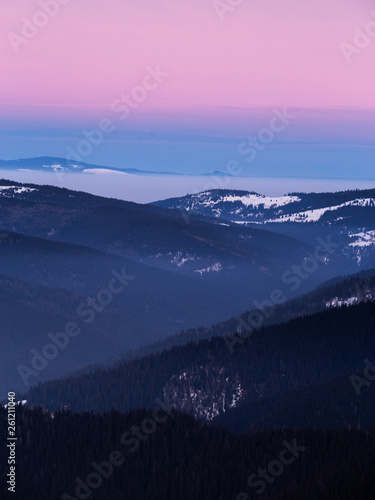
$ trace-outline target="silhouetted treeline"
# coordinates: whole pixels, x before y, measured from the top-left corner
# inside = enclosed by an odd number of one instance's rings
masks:
[[[123,414],[114,411],[103,416],[85,413],[56,412],[53,416],[39,409],[33,411],[19,407],[17,411],[17,446],[16,493],[2,494],[2,498],[37,500],[60,500],[64,494],[76,498],[77,478],[81,480],[80,498],[90,498],[104,500],[233,500],[242,492],[253,498],[268,500],[333,500],[373,500],[375,496],[373,470],[375,459],[375,429],[365,433],[355,429],[318,431],[311,429],[295,432],[288,430],[264,432],[236,437],[223,430],[199,422],[188,416],[173,412],[148,435],[143,432],[136,449],[134,443],[121,444],[121,436],[128,431],[130,436],[132,426],[143,427],[146,418],[152,419],[152,411],[139,410]],[[268,474],[271,481],[260,496],[255,493],[262,488],[247,485],[248,478],[253,474],[257,475],[259,467],[268,470],[271,463],[280,458],[280,453],[286,448],[285,441],[298,452],[283,455],[291,463],[282,467],[282,471],[278,477]],[[0,453],[2,492],[6,481],[6,448],[2,445]],[[6,434],[5,410],[0,409],[0,435]],[[98,488],[87,489],[87,484],[101,484]],[[108,466],[110,458],[118,465]]]

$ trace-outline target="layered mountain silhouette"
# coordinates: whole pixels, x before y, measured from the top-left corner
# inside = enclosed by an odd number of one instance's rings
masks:
[[[373,499],[374,491],[370,465],[373,461],[375,368],[375,286],[372,191],[310,194],[296,193],[275,199],[244,192],[209,192],[152,205],[142,205],[54,187],[0,181],[0,297],[1,331],[0,398],[13,389],[23,404],[17,407],[18,473],[23,478],[16,497],[70,499],[91,494],[92,463],[103,484],[95,494],[98,498],[235,498],[245,500],[262,488],[264,498],[314,498]],[[275,462],[283,449],[294,450],[296,475],[290,467],[263,491],[263,482],[254,483],[254,472]],[[109,456],[122,445],[126,468],[107,477]],[[0,460],[7,459],[2,449]]]

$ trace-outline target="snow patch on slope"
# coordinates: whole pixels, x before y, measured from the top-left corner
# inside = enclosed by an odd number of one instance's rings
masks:
[[[190,261],[194,261],[196,257],[194,255],[190,255],[186,253],[182,252],[179,252],[172,258],[171,263],[175,264],[179,267],[183,266],[186,262]],[[172,254],[167,254],[170,255]]]
[[[372,231],[361,232],[353,234],[349,234],[350,239],[351,238],[355,239],[357,240],[350,243],[349,242],[349,246],[354,247],[367,247],[372,245],[375,244],[375,230],[370,230]]]
[[[349,201],[339,205],[326,207],[322,208],[309,210],[302,212],[295,213],[291,214],[287,214],[275,219],[271,219],[265,222],[279,223],[288,222],[314,222],[319,221],[324,214],[329,211],[334,211],[344,207],[351,206],[357,206],[361,207],[370,206],[375,207],[375,198],[364,198],[362,199],[357,199]]]
[[[8,197],[14,196],[16,194],[29,193],[37,190],[38,189],[26,187],[10,186],[0,186],[0,195],[2,195]]]
[[[211,266],[204,269],[197,270],[194,272],[199,273],[202,277],[203,273],[216,272],[218,273],[219,272],[222,270],[222,266],[220,262],[218,262]]]
[[[298,196],[293,196],[269,197],[257,194],[248,194],[243,196],[231,195],[224,196],[215,201],[211,198],[205,200],[204,197],[211,196],[211,192],[207,191],[194,196],[200,203],[202,205],[206,207],[212,207],[220,203],[227,202],[233,203],[238,202],[242,203],[244,206],[249,207],[257,208],[262,205],[266,209],[280,207],[287,205],[291,203],[302,201]],[[193,202],[192,208],[194,208],[194,204]]]
[[[238,374],[231,379],[228,375],[225,368],[201,366],[197,368],[186,369],[182,372],[171,377],[169,382],[164,385],[163,389],[164,399],[171,400],[176,408],[191,413],[196,417],[211,421],[220,414],[225,412],[227,408],[235,408],[246,396]]]
[[[251,207],[258,208],[261,204],[266,209],[281,207],[292,203],[301,201],[300,197],[294,196],[268,197],[260,195],[250,194],[245,196],[236,196],[232,195],[223,197],[221,201],[226,202],[240,202],[247,207]]]
[[[369,301],[374,300],[374,296],[373,292],[368,290],[365,295],[364,297],[354,296],[345,299],[341,298],[335,297],[326,302],[326,307],[329,308],[335,308],[335,307],[339,308],[343,306],[349,306]]]

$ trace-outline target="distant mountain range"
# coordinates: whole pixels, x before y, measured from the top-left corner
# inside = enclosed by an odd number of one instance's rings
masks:
[[[206,176],[230,176],[230,174],[219,171],[201,174],[183,174],[175,172],[163,171],[159,172],[142,170],[134,168],[124,168],[122,169],[114,167],[91,164],[83,162],[67,160],[66,158],[52,157],[45,157],[27,158],[11,160],[0,160],[0,170],[43,172],[50,172],[58,174],[68,173],[71,174],[106,174],[151,175],[166,175],[179,176],[183,175]]]
[[[236,223],[265,225],[279,223],[303,223],[318,222],[322,224],[332,224],[337,223],[342,224],[350,222],[357,208],[375,209],[375,188],[370,190],[360,190],[329,193],[297,193],[276,197],[269,197],[253,192],[237,190],[229,190],[223,189],[211,190],[178,198],[172,198],[153,203],[154,205],[166,208],[185,210],[231,221]]]
[[[367,268],[375,266],[375,189],[347,191],[331,193],[292,193],[288,195],[277,197],[267,197],[254,192],[218,189],[206,191],[178,198],[173,198],[153,203],[157,206],[185,211],[189,214],[200,214],[213,217],[222,222],[228,222],[250,227],[261,227],[269,231],[290,236],[304,242],[311,244],[318,235],[329,235],[334,240],[342,245],[341,253],[351,260],[356,260],[359,266]]]

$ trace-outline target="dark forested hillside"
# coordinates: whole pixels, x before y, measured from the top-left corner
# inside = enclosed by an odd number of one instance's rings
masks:
[[[113,411],[103,416],[85,413],[56,412],[53,416],[39,409],[17,408],[17,493],[2,494],[2,498],[37,500],[66,500],[92,498],[100,500],[226,500],[245,500],[258,497],[257,492],[265,500],[293,499],[314,500],[372,500],[375,496],[375,484],[373,480],[373,466],[375,459],[375,431],[366,432],[344,429],[339,430],[269,431],[236,437],[223,430],[199,422],[188,416],[158,407],[153,411],[138,410],[123,414]],[[5,472],[6,450],[0,447],[0,478],[3,485],[6,481]],[[0,429],[2,436],[6,431],[5,409],[0,409]],[[261,469],[275,472],[264,476]]]
[[[326,382],[330,385],[335,377],[345,376],[347,385],[343,393],[337,392],[337,397],[344,397],[339,403],[343,413],[341,422],[357,426],[361,416],[352,407],[358,404],[358,397],[349,378],[351,373],[364,371],[366,358],[375,363],[375,302],[369,302],[350,307],[335,308],[310,316],[301,317],[280,325],[263,328],[248,334],[236,337],[230,344],[222,337],[174,348],[168,351],[129,362],[110,370],[97,370],[80,377],[48,382],[32,388],[25,397],[31,405],[40,405],[52,409],[66,407],[73,410],[92,410],[102,412],[115,408],[122,411],[138,407],[150,407],[155,399],[161,394],[175,405],[177,409],[189,412],[205,420],[211,420],[232,408],[240,408],[245,403],[253,402],[255,406],[259,403],[259,411],[256,416],[256,421],[267,421],[267,414],[278,407],[277,397],[274,407],[263,403],[266,399],[287,393],[286,401],[290,401],[291,391]],[[320,400],[322,423],[333,404],[322,396]],[[295,414],[287,412],[282,422],[286,425],[294,421]],[[366,418],[367,427],[371,425],[371,418]],[[296,392],[294,397],[298,400],[302,394]],[[281,425],[281,418],[274,421]]]
[[[291,391],[261,398],[256,401],[248,401],[236,408],[231,408],[214,419],[215,423],[224,427],[232,432],[238,433],[253,432],[268,428],[282,429],[286,422],[289,427],[301,429],[307,427],[322,428],[339,428],[343,426],[353,426],[363,429],[371,428],[375,422],[375,384],[365,378],[364,371],[368,365],[372,367],[369,373],[371,380],[375,377],[375,359],[371,358],[370,365],[363,361],[362,370],[355,373],[351,372],[325,381],[300,387]]]

